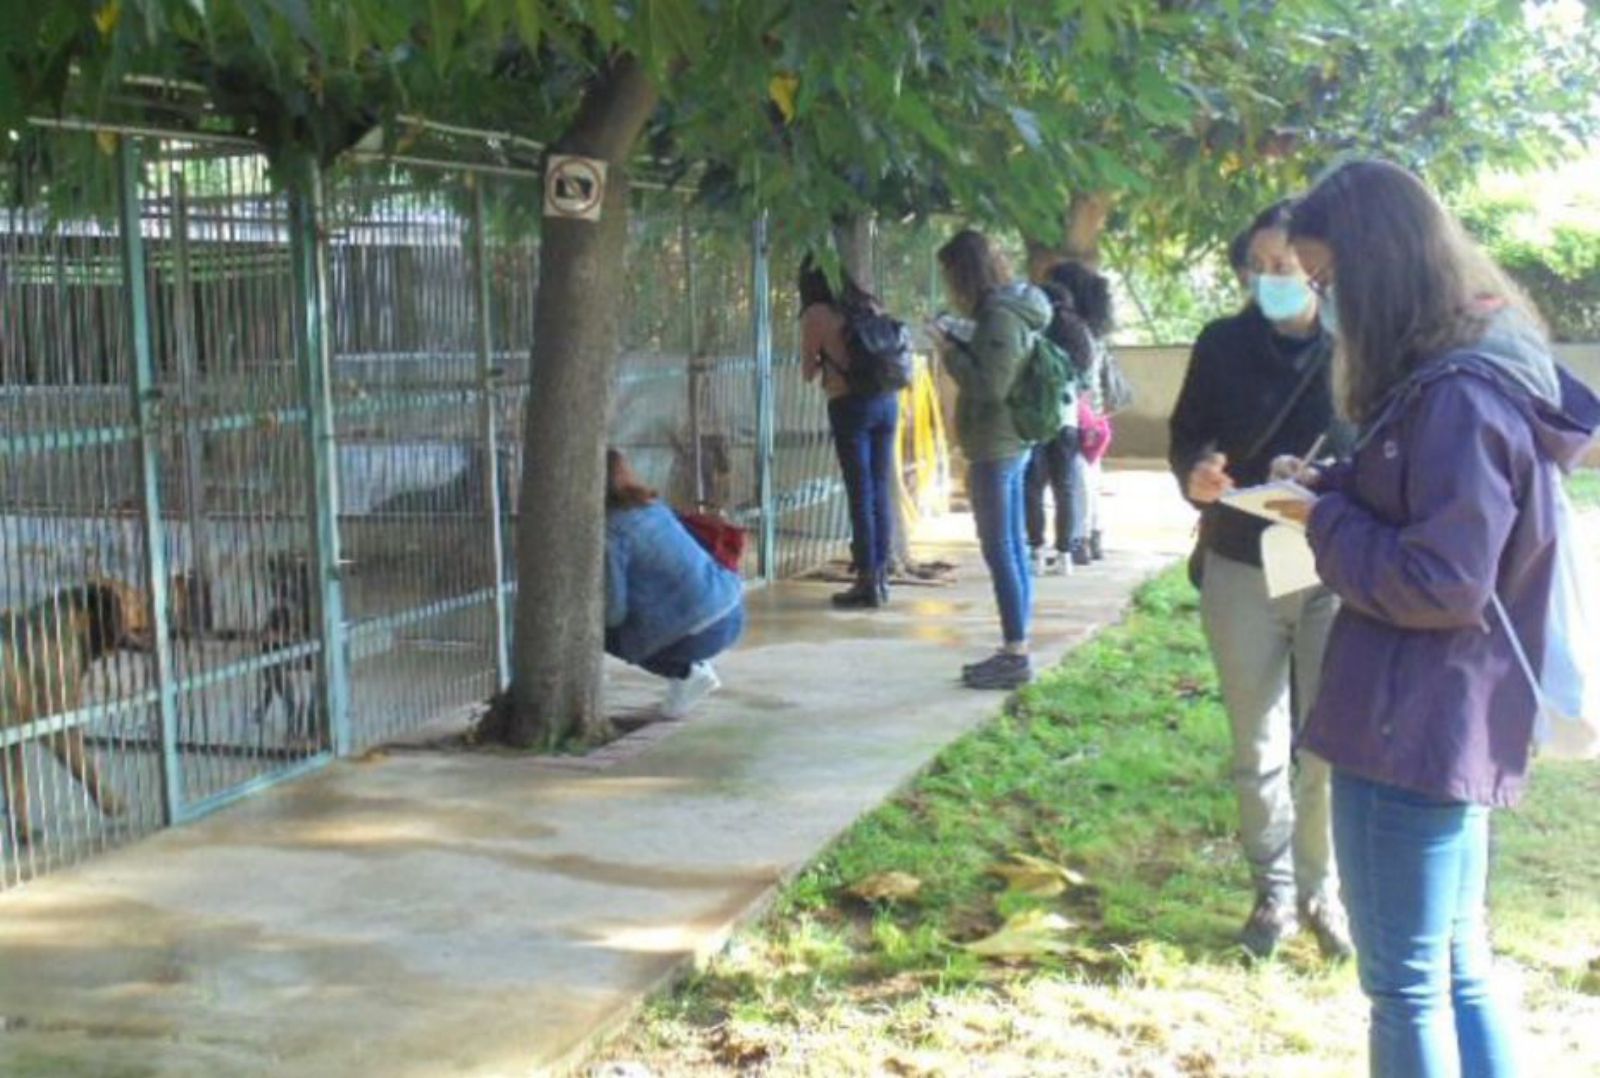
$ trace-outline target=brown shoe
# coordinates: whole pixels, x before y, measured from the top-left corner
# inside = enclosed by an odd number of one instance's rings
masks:
[[[1282,941],[1297,934],[1300,927],[1293,904],[1289,901],[1267,894],[1259,895],[1248,920],[1239,933],[1238,942],[1253,957],[1264,960],[1272,956]]]
[[[1354,955],[1354,948],[1351,940],[1347,915],[1342,905],[1335,899],[1324,896],[1318,896],[1300,904],[1299,915],[1302,922],[1314,935],[1324,958],[1335,963],[1349,961]]]

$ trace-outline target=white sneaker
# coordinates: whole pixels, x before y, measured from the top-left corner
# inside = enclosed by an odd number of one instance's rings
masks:
[[[1070,555],[1066,552],[1058,552],[1050,563],[1050,571],[1052,575],[1060,577],[1069,577],[1073,575],[1073,565]]]
[[[1043,575],[1046,565],[1046,556],[1043,548],[1031,548],[1030,555],[1030,565],[1031,573],[1035,578]]]
[[[693,665],[688,678],[671,682],[665,700],[660,709],[662,717],[669,720],[679,720],[685,718],[698,703],[721,687],[720,680],[709,663],[702,662]]]

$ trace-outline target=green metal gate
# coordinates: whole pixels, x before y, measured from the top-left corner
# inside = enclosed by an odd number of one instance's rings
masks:
[[[436,721],[460,719],[508,682],[514,554],[522,447],[538,258],[539,175],[529,167],[450,160],[349,158],[329,170],[271,170],[255,145],[239,139],[52,122],[53,170],[10,178],[21,197],[0,212],[0,771],[7,795],[0,835],[0,889]],[[626,304],[627,323],[610,437],[674,503],[721,510],[756,536],[744,573],[751,582],[806,571],[840,552],[848,531],[820,394],[800,382],[791,281],[795,253],[770,250],[767,221],[728,221],[645,181],[632,207],[629,276],[606,301]]]

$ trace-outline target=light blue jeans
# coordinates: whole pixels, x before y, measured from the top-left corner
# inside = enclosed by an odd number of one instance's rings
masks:
[[[976,524],[981,551],[989,569],[1000,613],[1005,644],[1018,644],[1028,641],[1032,609],[1033,582],[1029,566],[1026,529],[1025,476],[1029,454],[969,464],[967,479],[968,497]]]
[[[1371,1002],[1370,1070],[1374,1078],[1506,1078],[1516,1073],[1509,1026],[1491,987],[1491,957],[1485,921],[1489,810],[1482,806],[1440,801],[1334,769],[1332,784],[1334,842],[1362,987]]]

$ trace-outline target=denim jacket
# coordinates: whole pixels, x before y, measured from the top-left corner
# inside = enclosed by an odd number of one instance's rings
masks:
[[[740,578],[717,563],[684,527],[670,508],[658,502],[635,509],[608,510],[606,525],[606,591],[605,626],[619,658],[635,663],[653,656],[674,643],[704,631],[739,608],[744,598]]]
[[[1428,363],[1394,393],[1364,431],[1352,461],[1327,475],[1308,530],[1320,577],[1343,600],[1326,649],[1321,687],[1301,743],[1336,767],[1361,777],[1448,801],[1504,806],[1516,803],[1525,784],[1537,705],[1502,626],[1486,613],[1494,593],[1502,598],[1535,666],[1541,661],[1553,566],[1556,479],[1543,460],[1572,467],[1600,425],[1600,399],[1556,364],[1532,328],[1503,315],[1479,344]]]

